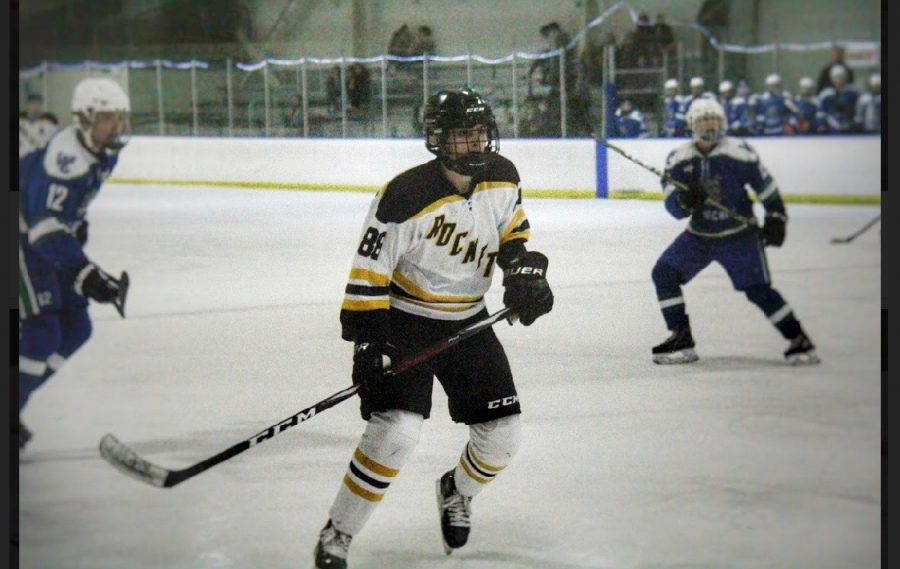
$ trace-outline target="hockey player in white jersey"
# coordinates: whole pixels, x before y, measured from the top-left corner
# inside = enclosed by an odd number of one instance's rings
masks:
[[[34,149],[19,159],[19,352],[18,403],[20,415],[32,393],[48,380],[91,337],[92,325],[87,309],[89,300],[108,304],[119,299],[120,283],[86,256],[84,246],[87,239],[87,209],[116,164],[130,109],[130,99],[115,82],[106,78],[86,78],[75,87],[71,108],[76,123],[60,131],[42,148]],[[24,447],[32,435],[19,421],[19,449]]]
[[[511,462],[520,442],[519,399],[505,352],[491,328],[463,341],[422,365],[395,376],[385,374],[388,360],[412,353],[486,316],[484,294],[489,290],[496,266],[504,271],[504,301],[526,326],[551,310],[554,298],[546,279],[547,257],[524,247],[531,230],[522,205],[518,171],[510,161],[499,154],[499,132],[490,105],[473,90],[441,91],[429,98],[424,113],[426,147],[438,158],[399,174],[380,191],[372,202],[353,261],[340,315],[343,339],[354,342],[353,381],[360,386],[361,414],[368,423],[349,464],[314,553],[317,568],[345,568],[351,538],[359,533],[416,446],[423,421],[430,416],[433,378],[437,378],[448,397],[451,419],[469,426],[469,440],[455,465],[436,481],[438,508],[445,552],[464,546],[471,526],[471,500]]]
[[[725,136],[726,120],[721,104],[711,99],[698,99],[692,105],[687,118],[693,140],[681,145],[671,152],[667,160],[663,189],[666,209],[677,219],[691,217],[688,226],[660,256],[651,272],[663,318],[672,334],[667,340],[652,348],[653,362],[660,364],[690,363],[698,359],[681,288],[714,261],[725,269],[735,289],[745,294],[747,299],[758,307],[782,336],[790,342],[784,356],[790,364],[812,364],[820,362],[813,345],[790,306],[772,285],[764,245],[779,247],[784,243],[787,214],[776,183],[755,152],[745,141]],[[752,189],[765,209],[765,223],[760,231],[756,225],[747,186]]]

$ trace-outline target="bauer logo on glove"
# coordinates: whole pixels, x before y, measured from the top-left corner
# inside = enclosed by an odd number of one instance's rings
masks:
[[[529,326],[539,317],[549,312],[553,305],[553,294],[546,279],[546,274],[548,263],[547,257],[541,253],[532,251],[525,254],[516,264],[505,271],[504,276],[504,304],[515,311],[523,325]]]

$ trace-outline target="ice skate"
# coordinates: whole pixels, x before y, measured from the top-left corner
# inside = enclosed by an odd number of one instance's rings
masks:
[[[443,545],[446,554],[450,555],[454,549],[464,546],[467,541],[471,524],[471,498],[462,495],[457,491],[452,469],[441,477],[436,483],[437,491],[437,501],[440,517]]]
[[[652,348],[653,360],[655,364],[679,364],[688,363],[696,361],[698,357],[694,349],[695,344],[692,337],[691,330],[688,324],[673,331],[672,335],[664,342]]]
[[[792,340],[790,345],[784,353],[785,357],[789,364],[794,365],[814,365],[821,362],[815,351],[815,347],[805,333],[801,331],[801,333]]]
[[[329,519],[325,527],[321,530],[319,540],[314,552],[315,558],[315,567],[318,569],[346,569],[348,552],[352,536],[342,532],[333,527],[331,520]]]

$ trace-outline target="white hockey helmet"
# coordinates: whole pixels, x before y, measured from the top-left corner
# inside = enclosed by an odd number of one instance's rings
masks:
[[[776,73],[772,73],[767,76],[765,80],[766,86],[780,85],[782,81],[780,75]]]
[[[880,88],[881,84],[881,78],[880,73],[874,73],[868,78],[868,83],[871,88]]]
[[[833,65],[829,71],[829,77],[832,83],[841,82],[846,82],[848,75],[847,69],[842,65]]]
[[[671,79],[666,80],[664,84],[664,88],[667,92],[671,92],[673,94],[677,93],[679,89],[679,84],[678,80],[674,78],[669,78]]]
[[[811,93],[815,87],[815,83],[812,78],[808,77],[802,77],[799,81],[799,85],[801,93]]]
[[[734,90],[734,86],[732,82],[728,80],[724,80],[719,84],[718,89],[719,93],[723,95],[728,92],[732,92]]]
[[[127,116],[130,111],[130,99],[120,85],[110,78],[85,78],[76,85],[73,95],[71,107],[77,128],[81,131],[87,141],[94,144],[93,131],[96,113],[120,113],[125,120],[127,129]],[[124,146],[123,132],[119,132],[113,140],[102,143],[103,147],[115,151]]]
[[[705,86],[705,83],[703,78],[699,76],[694,76],[690,81],[690,87],[692,88],[697,87],[701,87],[701,88]]]
[[[716,144],[725,134],[726,119],[724,110],[720,103],[711,98],[696,99],[691,103],[686,116],[687,126],[690,131],[695,142],[701,142],[711,146]]]

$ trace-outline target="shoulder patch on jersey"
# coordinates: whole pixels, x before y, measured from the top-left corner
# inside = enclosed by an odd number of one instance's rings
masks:
[[[48,144],[43,163],[46,173],[53,178],[68,180],[77,178],[86,174],[91,166],[96,160],[81,144],[76,137],[75,127],[68,127],[52,138]]]
[[[746,140],[729,137],[723,138],[710,155],[723,155],[741,162],[757,162],[759,158],[757,153],[749,144]]]
[[[685,142],[671,151],[668,156],[666,162],[666,169],[669,169],[682,162],[693,158],[699,155],[698,151],[692,142]]]
[[[383,223],[401,223],[413,217],[419,212],[438,200],[455,194],[450,186],[449,182],[444,179],[440,171],[437,159],[431,161],[412,168],[398,175],[387,184],[382,192],[376,213],[376,218]]]

